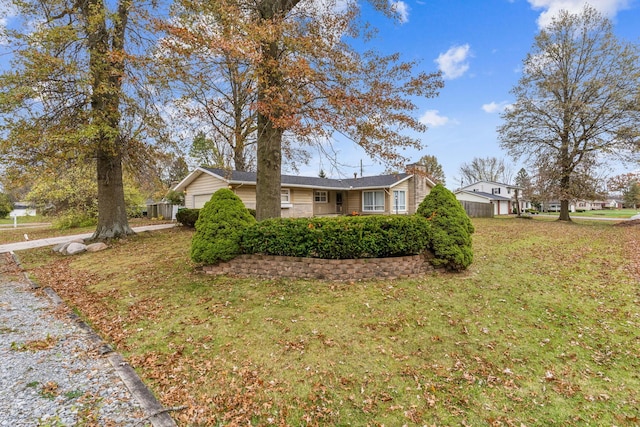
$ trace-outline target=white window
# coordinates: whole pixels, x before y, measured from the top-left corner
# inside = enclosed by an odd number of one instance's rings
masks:
[[[407,212],[406,203],[406,191],[402,190],[394,190],[393,193],[392,207],[393,212]]]
[[[290,204],[290,189],[281,189],[281,204]]]
[[[363,191],[363,211],[368,212],[384,212],[385,208],[384,197],[384,191]]]
[[[328,196],[327,191],[315,191],[314,194],[314,201],[317,203],[327,203],[328,201]]]

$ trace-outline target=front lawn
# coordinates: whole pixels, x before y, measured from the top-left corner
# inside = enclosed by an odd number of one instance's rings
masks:
[[[146,233],[113,245],[109,250],[70,258],[53,256],[49,248],[20,253],[23,263],[39,283],[53,288],[124,354],[166,406],[187,408],[171,413],[181,426],[250,425],[388,425],[505,425],[528,426],[555,425],[638,425],[640,416],[640,296],[638,292],[640,226],[620,227],[597,221],[570,224],[510,218],[506,219],[474,219],[474,262],[464,274],[438,273],[416,280],[353,282],[347,278],[340,282],[214,278],[197,273],[188,259],[192,231],[182,228]]]
[[[18,224],[23,224],[17,228],[7,225],[0,226],[0,244],[21,242],[25,240],[25,233],[30,240],[32,240],[71,235],[89,233],[95,232],[96,226],[65,229],[61,230],[53,228],[50,222],[31,222],[22,218],[37,218],[35,217],[19,217]],[[144,218],[135,218],[128,220],[131,227],[160,224],[171,221],[165,221],[151,220]],[[51,218],[45,217],[37,217],[42,221],[51,221]]]
[[[589,210],[574,212],[570,212],[570,217],[592,217],[599,218],[597,217],[614,218],[627,219],[639,213],[640,211],[635,209],[603,209],[601,210]],[[539,215],[552,216],[558,217],[559,212],[544,212]]]

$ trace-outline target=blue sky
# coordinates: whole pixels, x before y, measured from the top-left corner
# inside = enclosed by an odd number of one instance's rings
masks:
[[[540,25],[544,25],[557,10],[564,9],[580,12],[585,2],[574,0],[401,0],[397,10],[404,12],[404,23],[398,24],[372,12],[365,11],[365,17],[380,30],[375,46],[385,52],[401,52],[404,59],[420,61],[420,67],[426,71],[443,70],[446,85],[437,98],[418,101],[420,118],[430,127],[426,133],[417,135],[425,146],[424,151],[404,153],[415,160],[426,154],[436,155],[445,172],[447,187],[454,189],[460,185],[459,168],[461,164],[470,162],[474,157],[499,157],[513,165],[514,175],[522,165],[507,157],[499,146],[496,128],[501,124],[500,111],[514,99],[509,92],[519,79],[522,61],[530,50]],[[593,0],[591,4],[614,21],[616,34],[627,41],[640,42],[640,0]],[[346,177],[360,171],[359,163],[362,158],[365,176],[382,172],[385,168],[368,158],[357,149],[346,143],[340,146],[341,157],[350,167],[341,168]],[[301,173],[317,174],[319,167],[330,168],[327,163],[315,159]],[[626,170],[624,165],[617,165],[611,173],[616,174]],[[628,169],[638,168],[632,165]]]
[[[522,165],[511,159],[500,149],[496,129],[501,123],[499,114],[513,99],[509,91],[519,80],[522,61],[530,50],[535,36],[543,25],[560,9],[579,12],[586,2],[582,0],[390,0],[401,17],[400,22],[394,22],[375,12],[362,0],[364,18],[380,30],[373,47],[385,53],[400,52],[405,60],[419,61],[420,69],[429,72],[439,69],[443,71],[446,84],[437,98],[418,100],[418,115],[429,128],[426,133],[415,135],[423,142],[424,150],[403,152],[408,157],[416,161],[425,154],[435,155],[445,170],[447,187],[453,189],[460,185],[459,169],[462,164],[472,161],[474,157],[501,157],[513,166],[514,175]],[[335,146],[342,167],[338,170],[332,167],[330,162],[315,155],[308,165],[299,165],[300,174],[315,176],[321,168],[332,177],[350,176],[359,171],[361,161],[364,175],[372,175],[384,172],[385,167],[367,157],[361,149],[349,142],[341,142]],[[636,43],[640,43],[640,0],[592,0],[591,4],[613,20],[618,37]],[[0,25],[5,25],[10,21],[12,13],[5,0],[0,0]],[[637,165],[620,165],[610,171],[611,175],[637,169]],[[0,55],[0,68],[4,68],[8,61],[7,55]]]

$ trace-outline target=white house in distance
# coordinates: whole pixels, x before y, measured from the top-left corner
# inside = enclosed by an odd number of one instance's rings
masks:
[[[414,214],[418,206],[436,184],[422,172],[420,165],[408,165],[405,173],[338,179],[285,175],[281,176],[281,217],[304,217],[353,214],[361,215],[372,214]],[[256,201],[256,173],[203,167],[198,167],[172,189],[185,193],[185,207],[190,208],[201,208],[210,199],[214,192],[221,188],[229,188],[241,199],[247,208],[255,209]]]
[[[23,202],[18,202],[14,204],[13,209],[8,216],[12,217],[35,216],[36,214],[36,209],[32,207],[29,203]]]
[[[505,215],[513,213],[515,203],[516,191],[522,191],[518,186],[501,183],[488,181],[479,181],[459,189],[454,192],[458,200],[480,203],[484,203],[493,205],[493,211],[494,215]],[[522,211],[526,207],[523,201],[519,200]]]

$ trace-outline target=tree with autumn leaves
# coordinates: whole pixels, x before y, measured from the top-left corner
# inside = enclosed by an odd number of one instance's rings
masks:
[[[586,6],[580,14],[563,11],[537,35],[531,52],[524,61],[523,74],[519,82],[512,90],[517,100],[503,113],[504,124],[498,128],[502,146],[515,158],[521,158],[529,163],[552,187],[561,203],[560,220],[569,221],[569,201],[594,191],[594,172],[607,158],[632,159],[640,143],[640,52],[637,45],[620,41],[614,35],[611,22],[591,7]]]
[[[398,55],[379,55],[374,51],[358,52],[345,40],[371,35],[360,20],[357,2],[278,0],[224,0],[216,2],[177,1],[182,13],[205,17],[220,30],[208,35],[224,50],[210,53],[227,59],[230,70],[243,69],[241,90],[254,92],[246,112],[256,116],[249,121],[247,132],[255,132],[257,147],[257,215],[259,219],[280,216],[280,185],[283,139],[291,134],[300,145],[330,138],[336,131],[360,145],[369,154],[387,163],[398,165],[405,160],[397,151],[406,147],[420,147],[420,141],[404,134],[406,130],[424,131],[425,127],[412,114],[416,109],[412,97],[433,97],[442,86],[441,75],[416,72],[416,63],[402,62]],[[11,170],[30,170],[46,176],[57,168],[71,167],[75,161],[95,162],[98,191],[98,224],[94,238],[108,238],[132,234],[126,216],[122,181],[123,167],[132,166],[153,156],[162,126],[151,99],[144,96],[145,80],[133,69],[147,71],[155,65],[153,55],[144,56],[146,45],[131,42],[129,25],[146,21],[149,6],[133,0],[119,0],[115,5],[98,0],[71,1],[57,0],[45,3],[34,1],[14,2],[24,20],[42,24],[28,30],[7,30],[9,39],[13,41],[13,69],[1,75],[2,93],[0,100],[3,136],[0,148],[5,162]],[[169,20],[155,25],[188,47],[200,43],[189,26],[173,26]],[[394,12],[386,2],[373,1],[374,7],[393,18]]]
[[[18,178],[29,176],[42,180],[54,180],[61,171],[92,165],[97,186],[98,220],[94,238],[103,239],[129,235],[133,233],[128,223],[123,182],[124,167],[134,172],[142,164],[152,162],[163,139],[161,122],[139,72],[150,65],[142,60],[144,31],[141,26],[132,38],[131,26],[146,21],[147,3],[142,7],[134,0],[107,2],[100,0],[52,0],[45,2],[33,0],[11,1],[20,21],[2,30],[12,52],[11,69],[0,75],[0,151],[6,172]]]
[[[256,96],[246,114],[255,114],[255,130],[257,165],[257,219],[280,217],[280,190],[282,157],[290,147],[282,143],[289,135],[297,144],[307,145],[330,140],[336,132],[360,145],[368,154],[389,164],[400,166],[406,160],[398,152],[404,147],[421,147],[420,141],[405,134],[407,130],[423,131],[427,128],[412,114],[417,108],[411,98],[435,96],[443,84],[439,73],[416,72],[417,64],[402,61],[398,55],[381,55],[372,50],[360,52],[347,43],[349,39],[369,39],[372,35],[361,20],[357,2],[281,0],[225,0],[214,2],[181,0],[173,7],[179,18],[162,23],[162,28],[168,35],[161,46],[164,53],[202,56],[204,51],[224,69],[233,70],[242,69],[242,87]],[[393,19],[394,12],[387,2],[373,1],[373,6]],[[234,73],[227,73],[232,80]]]

